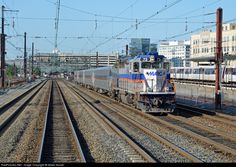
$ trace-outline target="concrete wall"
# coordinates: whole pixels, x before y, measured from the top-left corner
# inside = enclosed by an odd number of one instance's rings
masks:
[[[202,101],[201,100],[208,102],[207,101],[211,102],[214,101],[215,95],[215,87],[213,86],[209,86],[194,84],[179,83],[175,83],[177,97],[179,96],[188,97],[191,99],[198,101]],[[225,102],[231,102],[236,103],[236,89],[234,88],[223,88],[222,91],[222,103]]]

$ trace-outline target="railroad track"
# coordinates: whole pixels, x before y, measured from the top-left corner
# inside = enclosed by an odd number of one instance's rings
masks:
[[[19,115],[30,102],[33,99],[46,83],[48,81],[44,81],[44,82],[38,84],[27,91],[21,95],[9,102],[2,106],[0,114],[0,136],[4,135],[3,134],[17,118]]]
[[[104,124],[107,128],[111,128],[113,132],[122,138],[126,143],[125,149],[124,147],[123,149],[123,154],[127,155],[129,160],[132,162],[158,162],[153,157],[149,155],[144,148],[131,139],[129,135],[128,135],[113,121],[110,118],[103,114],[103,112],[96,107],[90,102],[85,98],[79,94],[75,93],[74,90],[71,89],[74,95],[74,97],[78,98],[83,101],[83,104],[85,104],[94,112],[90,112],[90,113],[95,119],[99,121],[100,124]]]
[[[138,122],[129,117],[126,116],[128,115],[123,114],[116,109],[116,108],[111,105],[113,104],[106,103],[104,108],[102,109],[98,109],[91,101],[84,97],[88,96],[86,95],[80,91],[79,93],[76,89],[75,89],[71,87],[71,89],[88,103],[100,111],[100,113],[106,117],[113,122],[116,126],[127,134],[134,141],[143,147],[154,159],[161,162],[163,159],[160,161],[156,155],[152,153],[154,151],[147,147],[142,145],[142,143],[139,143],[139,141],[135,139],[135,137],[123,127],[119,124],[127,124],[124,122],[128,122],[128,126],[132,126],[136,131],[140,131],[140,135],[143,134],[143,136],[149,136],[146,138],[150,138],[150,141],[147,140],[147,143],[151,141],[154,146],[156,142],[160,143],[165,146],[165,150],[166,149],[172,150],[170,151],[173,155],[171,156],[181,157],[180,160],[182,157],[182,162],[202,162],[202,161],[186,151],[180,148],[166,139],[155,133]],[[116,121],[111,118],[106,114],[105,114],[100,110],[107,110],[109,109],[113,116],[118,115],[119,116]],[[118,119],[122,123],[116,123]],[[167,156],[169,155],[164,155]]]
[[[37,84],[33,86],[33,87],[26,91],[22,93],[18,96],[14,98],[14,99],[7,102],[3,102],[0,107],[0,115],[3,113],[9,108],[23,98],[31,92],[33,91],[31,90],[33,90],[41,84],[41,82]]]
[[[236,138],[225,133],[220,131],[218,131],[212,128],[207,127],[193,121],[187,120],[187,119],[172,115],[169,115],[165,117],[161,117],[159,118],[165,121],[188,130],[193,132],[197,134],[205,137],[211,139],[211,140],[221,144],[222,146],[224,145],[235,150],[236,150]]]
[[[72,122],[66,106],[64,98],[58,85],[55,80],[52,84],[48,102],[48,106],[46,114],[42,140],[38,158],[38,163],[57,163],[62,162],[60,163],[73,162],[86,162],[84,155],[77,136],[75,132],[74,126]]]
[[[223,152],[226,154],[231,154],[233,158],[234,156],[235,158],[236,153],[234,149],[228,147],[218,143],[212,140],[207,138],[207,137],[202,136],[188,130],[172,124],[168,122],[164,121],[159,118],[156,118],[147,114],[144,114],[139,111],[138,114],[137,111],[134,111],[134,109],[126,105],[120,104],[121,107],[117,107],[118,105],[116,105],[116,106],[117,110],[121,110],[120,111],[125,107],[130,109],[130,111],[135,112],[139,115],[139,114],[142,115],[148,119],[155,122],[158,122],[159,125],[160,123],[164,125],[174,129],[177,131],[187,135],[190,136],[195,139],[201,141],[201,143],[206,143],[204,144],[212,147],[213,146],[216,151],[214,152]],[[106,98],[109,99],[108,97],[100,95],[101,96]],[[106,105],[109,105],[109,102],[106,102]],[[112,103],[111,101],[110,103]],[[126,117],[128,117],[127,115]],[[230,161],[232,161],[231,159]]]
[[[177,104],[177,114],[185,116],[190,116],[188,117],[195,116],[201,116],[201,118],[205,118],[210,120],[219,122],[223,124],[225,124],[232,127],[236,128],[236,118],[228,115],[214,112],[209,110],[203,109],[198,108],[181,104]]]

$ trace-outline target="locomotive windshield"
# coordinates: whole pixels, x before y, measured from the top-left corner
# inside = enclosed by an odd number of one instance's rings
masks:
[[[155,69],[162,68],[163,65],[162,62],[142,62],[141,67],[141,68],[146,69]]]

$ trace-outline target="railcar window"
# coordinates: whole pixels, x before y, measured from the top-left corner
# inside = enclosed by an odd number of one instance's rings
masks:
[[[162,62],[153,62],[155,63],[147,62],[142,62],[141,67],[141,68],[146,69],[155,69],[162,68]],[[169,67],[165,67],[168,69],[169,69]]]
[[[215,72],[215,70],[213,69],[205,69],[205,74],[210,75],[210,74],[214,74]]]
[[[152,68],[151,67],[151,62],[142,62],[141,68],[148,69]]]
[[[182,73],[180,74],[184,73],[184,69],[177,69],[177,73]]]
[[[232,74],[233,69],[231,68],[226,68],[226,74]]]
[[[185,69],[185,74],[191,74],[192,70],[191,72],[191,69]]]
[[[199,69],[194,69],[193,72],[193,74],[199,74]]]
[[[152,67],[155,69],[162,68],[162,62],[159,61],[157,62],[152,63]]]
[[[232,75],[236,75],[236,68],[233,68]]]
[[[175,73],[175,69],[171,69],[170,72],[171,73]]]
[[[168,70],[169,72],[170,68],[170,63],[168,62],[164,62],[164,69]]]
[[[200,74],[204,74],[204,69],[202,68],[199,69]]]
[[[134,72],[139,72],[139,62],[134,62],[133,66]]]

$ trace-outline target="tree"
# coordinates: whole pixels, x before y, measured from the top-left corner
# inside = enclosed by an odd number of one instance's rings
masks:
[[[40,76],[41,72],[40,68],[39,67],[35,67],[33,70],[33,74],[38,75]]]
[[[8,80],[11,80],[13,78],[14,74],[14,66],[12,65],[7,65],[6,72],[6,76]]]

